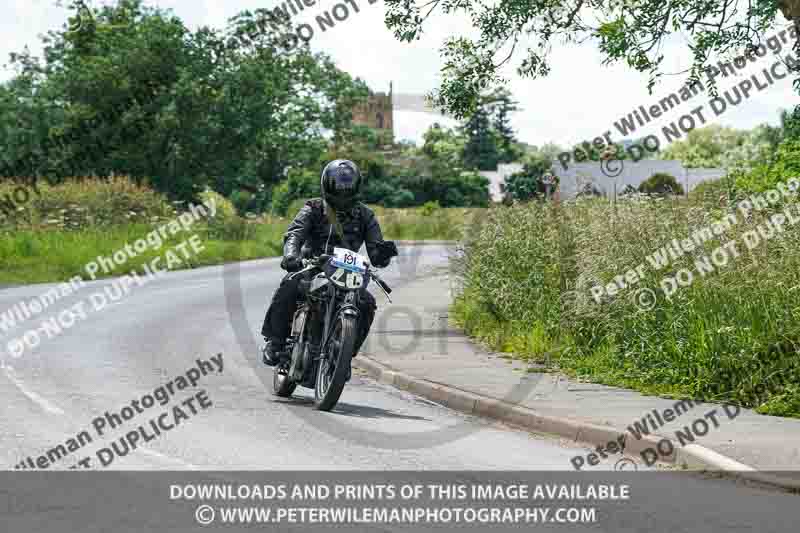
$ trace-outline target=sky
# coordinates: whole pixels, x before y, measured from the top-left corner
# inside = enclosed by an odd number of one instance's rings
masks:
[[[511,118],[520,140],[537,146],[550,141],[569,147],[612,130],[612,140],[622,140],[613,123],[642,105],[647,107],[679,89],[686,80],[682,75],[666,76],[650,95],[647,89],[647,77],[621,65],[605,66],[594,42],[555,47],[551,57],[551,74],[543,79],[522,78],[513,71],[523,58],[518,54],[504,74],[509,80],[507,85],[522,110]],[[441,15],[429,19],[422,39],[411,43],[398,42],[384,24],[385,8],[381,0],[347,0],[319,0],[292,19],[299,24],[307,21],[316,30],[311,42],[312,49],[330,54],[340,68],[364,80],[374,91],[387,91],[391,81],[396,93],[426,94],[438,86],[442,61],[438,50],[449,35],[475,35],[468,21],[457,17]],[[62,26],[67,20],[67,10],[56,5],[56,0],[0,0],[4,15],[0,21],[0,64],[6,65],[9,53],[28,47],[35,53],[41,50],[39,35]],[[792,107],[800,101],[792,89],[791,77],[786,77],[717,116],[709,112],[703,114],[708,123],[745,129],[767,122],[777,123],[779,109]],[[171,9],[192,29],[206,25],[222,28],[230,17],[243,10],[279,6],[278,0],[156,0],[145,3]],[[395,114],[395,137],[419,142],[425,130],[435,121],[451,125],[456,123],[437,115],[399,110]],[[665,46],[666,72],[678,72],[689,66],[690,61],[683,37],[677,36]],[[694,106],[687,103],[652,121],[635,135],[658,134],[663,140],[662,128],[679,119]],[[724,90],[769,67],[776,59],[769,55],[739,72],[739,76],[722,79],[719,87]],[[324,32],[319,30],[314,17],[333,11],[343,20]],[[0,71],[0,80],[8,79],[14,72],[6,68]],[[91,0],[86,3],[96,7],[112,0]],[[705,95],[700,95],[696,106],[708,101]],[[337,4],[347,6],[347,18],[344,9]]]

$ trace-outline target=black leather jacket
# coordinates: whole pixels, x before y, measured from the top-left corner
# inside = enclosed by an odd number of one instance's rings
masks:
[[[337,212],[336,216],[342,228],[341,236],[329,221],[326,212],[329,207],[319,198],[308,200],[290,224],[284,238],[283,265],[284,269],[288,257],[301,258],[301,250],[306,245],[314,257],[324,253],[332,253],[334,247],[342,247],[357,252],[365,242],[371,264],[377,267],[387,267],[392,257],[385,257],[381,250],[381,245],[384,241],[380,227],[373,211],[363,204],[359,203],[350,212],[344,213]],[[328,250],[324,249],[329,239]]]

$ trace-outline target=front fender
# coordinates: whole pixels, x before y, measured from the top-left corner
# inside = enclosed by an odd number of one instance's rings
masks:
[[[360,316],[360,310],[353,304],[346,303],[337,310],[332,318],[324,337],[323,346],[326,346],[328,341],[332,335],[336,324],[340,316],[347,316],[354,317],[357,321]]]
[[[352,316],[357,318],[360,314],[359,309],[354,305],[350,304],[346,304],[338,310],[337,316],[339,315]]]

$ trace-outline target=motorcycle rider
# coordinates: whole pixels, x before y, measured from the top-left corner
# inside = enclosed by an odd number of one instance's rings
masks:
[[[289,357],[285,350],[285,342],[290,332],[290,323],[296,310],[300,275],[291,279],[291,274],[303,268],[302,253],[305,248],[308,255],[315,257],[324,254],[332,254],[334,247],[342,247],[357,252],[364,243],[372,266],[384,268],[390,264],[391,258],[398,255],[397,247],[393,241],[384,241],[379,224],[372,210],[358,200],[363,180],[358,167],[350,160],[334,160],[326,165],[321,176],[321,197],[308,200],[290,224],[284,237],[284,247],[281,267],[288,272],[277,289],[265,317],[262,330],[266,343],[262,353],[264,363],[270,366],[276,366],[282,357]],[[377,306],[374,297],[364,289],[360,301],[361,317],[354,355],[358,352],[369,331]]]

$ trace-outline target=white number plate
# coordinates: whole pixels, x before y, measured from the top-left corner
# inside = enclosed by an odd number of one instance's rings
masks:
[[[349,289],[359,289],[363,284],[364,278],[362,274],[352,271],[347,271],[343,268],[338,268],[331,277],[332,281],[339,286]]]
[[[344,248],[339,248],[335,248],[332,262],[334,266],[354,272],[362,273],[366,272],[366,260],[363,256]]]

